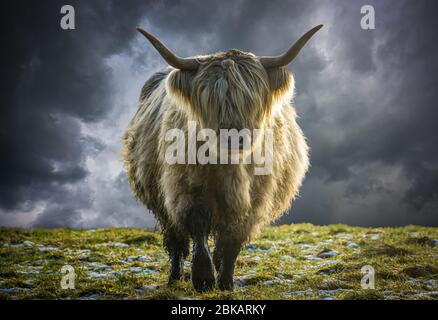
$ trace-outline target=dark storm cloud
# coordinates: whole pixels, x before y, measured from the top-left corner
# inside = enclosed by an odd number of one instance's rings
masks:
[[[377,53],[378,57],[386,62],[388,67],[396,71],[386,78],[395,84],[399,81],[398,91],[391,103],[398,106],[398,111],[386,125],[380,124],[379,129],[386,129],[389,133],[378,150],[390,161],[401,161],[412,184],[404,198],[405,201],[420,209],[429,202],[438,201],[438,150],[435,146],[438,142],[438,128],[436,122],[438,118],[437,97],[438,45],[432,40],[438,27],[438,22],[434,13],[438,6],[429,2],[421,2],[414,8],[407,3],[400,7],[404,19],[398,23],[393,21],[387,26],[398,31],[390,34],[389,32],[386,46],[379,46]],[[421,23],[412,23],[417,16],[423,16]],[[396,52],[391,52],[390,47],[397,48]],[[403,76],[403,81],[398,80]]]
[[[66,4],[62,1],[16,1],[3,4],[2,30],[7,32],[3,37],[2,54],[5,65],[2,69],[2,107],[0,125],[2,152],[1,160],[0,205],[8,211],[21,206],[27,201],[45,200],[59,209],[57,214],[67,216],[88,203],[83,201],[84,197],[79,197],[64,190],[65,185],[82,181],[87,174],[84,164],[84,150],[92,144],[81,136],[79,121],[92,122],[100,120],[108,111],[111,99],[110,70],[106,67],[104,58],[109,54],[124,48],[133,36],[132,25],[148,7],[146,2],[131,2],[132,7],[123,7],[124,15],[119,15],[121,2],[99,1],[69,1],[75,8],[77,30],[64,32],[59,26],[61,6]],[[77,203],[73,206],[64,204],[72,201],[72,196]]]
[[[344,45],[335,47],[337,59],[341,59],[345,69],[357,78],[372,78],[374,89],[353,87],[356,82],[351,82],[350,94],[338,96],[335,104],[326,105],[337,114],[326,124],[328,118],[317,109],[306,115],[306,124],[322,121],[317,130],[310,130],[310,140],[313,168],[308,177],[311,182],[305,186],[302,192],[304,198],[298,205],[299,221],[306,220],[305,212],[313,216],[312,221],[359,223],[359,214],[368,217],[359,224],[369,225],[419,223],[436,225],[438,221],[438,150],[434,147],[438,141],[436,119],[438,115],[436,87],[438,83],[436,72],[430,72],[438,69],[437,54],[438,47],[433,40],[438,24],[433,15],[437,5],[430,1],[417,2],[370,1],[376,9],[377,25],[375,31],[366,33],[357,27],[357,8],[344,7],[337,10],[336,19],[342,19],[342,23],[333,25],[330,30],[339,37]],[[400,168],[402,179],[393,180],[388,184],[384,180],[390,173],[374,169],[365,175],[356,173],[357,167],[365,167],[372,164],[388,168]],[[339,201],[345,204],[352,198],[357,202],[342,216],[336,220],[332,217],[340,212]],[[372,194],[381,196],[380,202],[369,206],[366,213],[360,207],[359,198],[371,203]],[[330,188],[325,189],[313,184],[312,180],[325,181]],[[343,192],[334,194],[334,199],[327,199],[327,193],[343,187]],[[311,88],[311,84],[301,83],[308,94],[312,94],[306,88]],[[330,139],[341,131],[342,139]],[[335,95],[337,84],[332,84]]]
[[[103,161],[118,159],[117,144],[99,131],[99,124],[108,127],[117,124],[122,128],[126,125],[126,112],[135,110],[135,98],[128,94],[130,109],[118,104],[124,90],[138,91],[141,84],[153,71],[166,65],[148,43],[135,34],[133,27],[140,24],[154,33],[181,56],[238,48],[262,55],[277,54],[288,48],[303,32],[320,23],[326,24],[289,68],[294,72],[297,83],[296,103],[301,125],[310,143],[312,167],[301,192],[301,197],[282,221],[307,221],[320,224],[338,222],[365,225],[388,225],[413,223],[437,225],[438,194],[437,101],[437,44],[434,40],[438,22],[434,15],[438,6],[432,1],[267,1],[235,1],[69,1],[75,7],[77,31],[62,31],[59,26],[61,1],[19,1],[1,11],[10,13],[2,21],[2,30],[7,30],[3,51],[2,102],[0,136],[2,147],[0,193],[0,224],[9,224],[16,212],[39,212],[28,224],[44,226],[144,225],[141,206],[135,204],[123,173],[110,178],[98,170],[99,164],[90,165],[87,160],[90,156]],[[376,9],[376,30],[366,32],[360,28],[360,6],[371,3]],[[117,57],[129,71],[115,71],[107,59]],[[89,128],[96,126],[94,137],[81,132],[84,124]],[[82,217],[84,211],[92,212],[93,219]],[[38,210],[40,201],[46,204]]]

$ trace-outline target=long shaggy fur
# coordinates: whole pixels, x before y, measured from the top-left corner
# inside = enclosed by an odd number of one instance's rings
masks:
[[[170,68],[165,72],[156,73],[145,84],[141,94],[138,111],[130,123],[124,137],[123,157],[132,189],[136,198],[152,211],[164,229],[171,227],[182,233],[188,233],[184,228],[184,221],[187,210],[196,203],[202,202],[211,212],[211,230],[214,234],[244,242],[248,241],[258,233],[261,227],[270,223],[282,215],[289,207],[297,195],[309,165],[307,145],[303,133],[296,121],[296,113],[291,104],[294,88],[294,77],[284,68],[265,69],[254,55],[236,50],[197,57],[202,62],[198,71],[183,71]],[[274,137],[272,174],[255,176],[253,164],[201,165],[169,165],[164,159],[166,148],[171,143],[165,141],[164,136],[168,129],[179,128],[187,133],[188,120],[196,121],[198,128],[225,129],[273,129]]]

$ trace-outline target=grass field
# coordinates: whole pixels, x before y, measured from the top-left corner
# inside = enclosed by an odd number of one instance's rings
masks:
[[[166,284],[168,265],[167,257],[161,245],[162,240],[160,234],[131,228],[114,228],[90,230],[52,229],[24,229],[0,228],[0,299],[438,299],[438,228],[411,226],[395,228],[361,228],[342,225],[316,226],[309,224],[295,224],[267,228],[261,236],[242,251],[238,259],[235,275],[235,289],[232,293],[215,290],[201,294],[194,292],[189,281],[190,261],[186,262],[186,280],[169,288]],[[361,267],[371,265],[375,271],[375,289],[361,289]],[[76,276],[74,289],[62,289],[60,283],[63,276],[60,269],[65,265],[73,266]]]

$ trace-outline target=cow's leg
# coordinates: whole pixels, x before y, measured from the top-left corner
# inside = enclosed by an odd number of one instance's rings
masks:
[[[189,235],[170,227],[164,231],[164,245],[169,254],[170,267],[170,271],[168,284],[170,285],[176,281],[183,279],[184,269],[184,261],[187,256],[189,252]]]
[[[217,239],[216,238],[215,245],[215,246],[213,254],[213,261],[216,271],[219,271],[220,269],[223,257],[223,253],[222,242]]]
[[[192,282],[196,291],[204,291],[213,288],[215,284],[214,268],[213,265],[207,242],[210,230],[211,218],[211,213],[203,205],[194,205],[189,211],[188,209],[186,224],[188,230],[193,241],[192,276]]]
[[[233,290],[233,277],[236,260],[242,246],[242,241],[234,239],[225,238],[219,237],[216,242],[218,257],[220,260],[219,264],[218,277],[218,285],[221,290]]]

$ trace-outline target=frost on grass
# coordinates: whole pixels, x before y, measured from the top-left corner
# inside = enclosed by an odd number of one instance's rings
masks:
[[[248,299],[320,299],[324,300],[353,299],[438,299],[438,228],[410,226],[398,228],[359,228],[342,225],[318,226],[307,224],[268,227],[259,238],[244,248],[238,258],[235,273],[235,289],[233,293],[215,290],[200,294],[192,290],[190,280],[190,261],[185,262],[185,280],[167,288],[168,258],[161,246],[162,240],[160,234],[131,228],[114,228],[83,230],[55,229],[0,229],[0,299]],[[60,286],[62,267],[68,264],[74,268],[76,276],[75,289],[63,290]],[[375,290],[363,290],[360,285],[362,276],[361,267],[369,264],[375,269]]]

